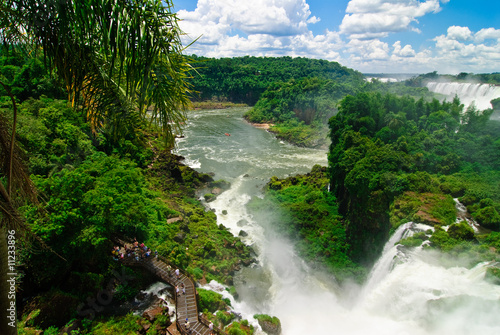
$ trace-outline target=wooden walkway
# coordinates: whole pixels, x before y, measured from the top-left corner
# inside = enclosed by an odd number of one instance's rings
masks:
[[[179,294],[176,294],[175,303],[176,301],[176,322],[178,330],[183,334],[198,335],[210,335],[210,331],[208,327],[208,321],[204,320],[200,320],[198,312],[197,299],[197,294],[193,280],[186,274],[183,270],[179,269],[179,278],[176,277],[174,268],[170,267],[163,261],[161,257],[150,256],[150,258],[137,260],[133,257],[128,257],[123,259],[123,263],[127,265],[134,265],[143,267],[155,274],[162,280],[179,289]],[[213,334],[225,334],[217,329],[213,329]],[[189,322],[189,331],[185,327],[185,321],[187,318]],[[185,294],[183,293],[182,284],[184,284],[185,290]]]

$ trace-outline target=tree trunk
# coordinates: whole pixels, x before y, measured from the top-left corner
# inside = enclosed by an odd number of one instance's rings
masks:
[[[9,256],[7,228],[3,225],[0,229],[0,334],[5,335],[17,335],[17,325],[16,300],[14,292],[15,292],[15,283],[16,277],[9,274],[17,272],[14,267],[13,271],[9,267]]]

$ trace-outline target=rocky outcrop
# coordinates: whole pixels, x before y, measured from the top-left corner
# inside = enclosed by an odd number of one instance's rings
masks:
[[[280,335],[282,331],[281,327],[281,323],[279,319],[277,317],[273,317],[263,314],[259,314],[253,316],[257,320],[263,331],[270,335]]]

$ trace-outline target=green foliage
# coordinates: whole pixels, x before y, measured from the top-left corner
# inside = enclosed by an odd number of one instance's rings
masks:
[[[10,52],[3,46],[0,50],[0,75],[2,82],[10,87],[12,93],[20,103],[30,98],[37,99],[44,95],[57,99],[61,99],[65,97],[65,93],[61,88],[61,86],[49,72],[43,64],[43,59],[40,54],[36,55],[32,58],[27,58],[21,51],[15,49]],[[3,87],[0,84],[0,97],[6,94]]]
[[[364,83],[363,74],[347,68],[335,62],[297,57],[251,57],[223,58],[219,59],[191,56],[199,74],[190,79],[194,89],[199,92],[199,100],[217,100],[222,101],[229,100],[233,102],[243,102],[253,106],[265,91],[275,83],[280,82],[284,83],[299,78],[313,78],[309,81],[305,80],[303,88],[312,92],[318,89],[318,81],[330,80],[332,86],[338,85],[344,88],[350,86],[356,87]],[[319,98],[318,103],[322,103]]]
[[[442,194],[430,193],[405,192],[404,194],[396,198],[391,205],[391,217],[390,219],[393,227],[397,226],[401,223],[411,221],[429,224],[432,225],[448,225],[454,223],[456,218],[456,212],[455,203],[451,197]]]
[[[254,327],[250,325],[248,325],[248,321],[247,320],[243,320],[240,322],[234,322],[225,329],[226,333],[230,335],[252,335],[254,332]]]
[[[74,166],[79,164],[95,151],[88,127],[73,109],[69,107],[65,101],[44,98],[40,100],[28,99],[19,106],[19,117],[17,134],[21,145],[29,154],[29,163],[30,171],[34,174],[46,176],[60,170],[66,166]]]
[[[143,328],[140,324],[141,316],[129,314],[124,317],[119,317],[111,318],[104,322],[94,322],[90,331],[91,334],[100,335],[114,334],[118,334],[131,335],[136,334]]]
[[[425,232],[420,232],[414,235],[401,240],[400,239],[399,243],[407,247],[416,247],[421,246],[424,241],[428,240],[428,238]]]
[[[281,324],[279,318],[270,316],[266,314],[257,314],[253,316],[256,320],[262,321],[266,321],[278,326],[279,325]]]
[[[450,225],[447,231],[449,236],[454,239],[459,240],[469,241],[474,239],[474,230],[466,223],[462,221],[458,223]]]
[[[222,295],[218,293],[213,291],[200,288],[196,288],[199,295],[200,300],[199,305],[200,310],[209,312],[214,313],[219,310],[224,311],[227,307],[227,303],[223,300]]]
[[[488,207],[481,208],[476,212],[474,214],[475,219],[482,225],[488,228],[495,230],[500,230],[500,215],[497,211],[495,207],[491,206],[486,206]]]
[[[446,231],[441,228],[436,228],[434,232],[430,238],[431,243],[436,247],[444,251],[449,251],[451,250],[460,243],[457,239],[451,237]]]
[[[349,245],[346,238],[346,230],[338,214],[335,197],[327,191],[326,168],[317,165],[306,175],[298,175],[281,180],[273,176],[267,186],[267,191],[264,199],[253,198],[249,205],[251,212],[259,219],[264,220],[285,233],[298,239],[297,248],[301,255],[311,262],[317,262],[326,265],[335,275],[337,279],[341,281],[348,278],[360,281],[364,276],[364,270],[349,258]],[[279,215],[276,215],[276,207],[280,208]]]
[[[99,153],[94,155],[75,169],[66,169],[46,179],[35,178],[36,185],[49,199],[45,206],[47,215],[40,217],[36,208],[30,208],[27,217],[33,231],[65,258],[69,263],[62,263],[56,259],[52,261],[65,267],[82,262],[100,262],[103,267],[107,262],[101,263],[109,258],[110,240],[113,235],[120,234],[127,236],[135,236],[142,241],[148,236],[148,227],[156,222],[160,216],[166,217],[172,211],[156,198],[156,194],[147,189],[144,177],[139,169],[131,162]],[[43,278],[51,274],[46,271]]]
[[[316,121],[314,125],[306,125],[303,121],[299,121],[296,119],[291,119],[270,127],[269,131],[275,133],[277,137],[298,146],[309,147],[320,147],[326,145],[327,134],[327,130],[325,126]]]
[[[483,238],[483,242],[487,244],[487,245],[496,249],[496,250],[500,250],[500,232],[492,232]]]
[[[390,221],[387,213],[393,203],[397,205],[392,207],[392,224],[398,224],[401,220],[410,219],[432,223],[449,224],[454,221],[454,209],[450,196],[436,202],[442,192],[461,197],[475,217],[479,217],[496,228],[497,217],[491,207],[479,204],[482,199],[491,198],[497,207],[499,194],[498,181],[500,166],[500,156],[495,143],[499,138],[500,122],[489,120],[489,112],[480,113],[473,108],[464,111],[458,99],[448,102],[416,100],[408,96],[398,97],[392,94],[383,95],[375,92],[363,92],[353,96],[347,96],[340,102],[338,114],[329,120],[331,144],[329,154],[329,175],[332,190],[339,201],[339,213],[345,217],[347,224],[347,234],[354,259],[373,261],[378,255],[388,236]],[[434,238],[435,244],[449,250],[455,244],[454,239],[449,240],[439,231]],[[413,192],[414,199],[406,199],[402,202],[394,202],[406,192]],[[438,205],[426,208],[426,196]]]
[[[223,327],[229,324],[235,317],[236,316],[232,313],[231,312],[218,310],[216,313],[216,320],[218,325],[219,323]]]

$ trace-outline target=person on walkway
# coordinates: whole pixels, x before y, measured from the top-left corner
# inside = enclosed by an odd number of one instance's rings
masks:
[[[186,318],[185,323],[185,328],[188,334],[192,333],[191,332],[190,325],[188,319],[189,318]]]
[[[180,270],[178,268],[175,270],[175,274],[178,281],[180,278]]]
[[[211,321],[209,324],[210,335],[213,335],[213,324]]]
[[[178,296],[180,296],[179,292],[179,288],[177,284],[175,287],[177,297]]]
[[[185,285],[183,283],[182,286],[182,290],[184,296],[186,293]]]

